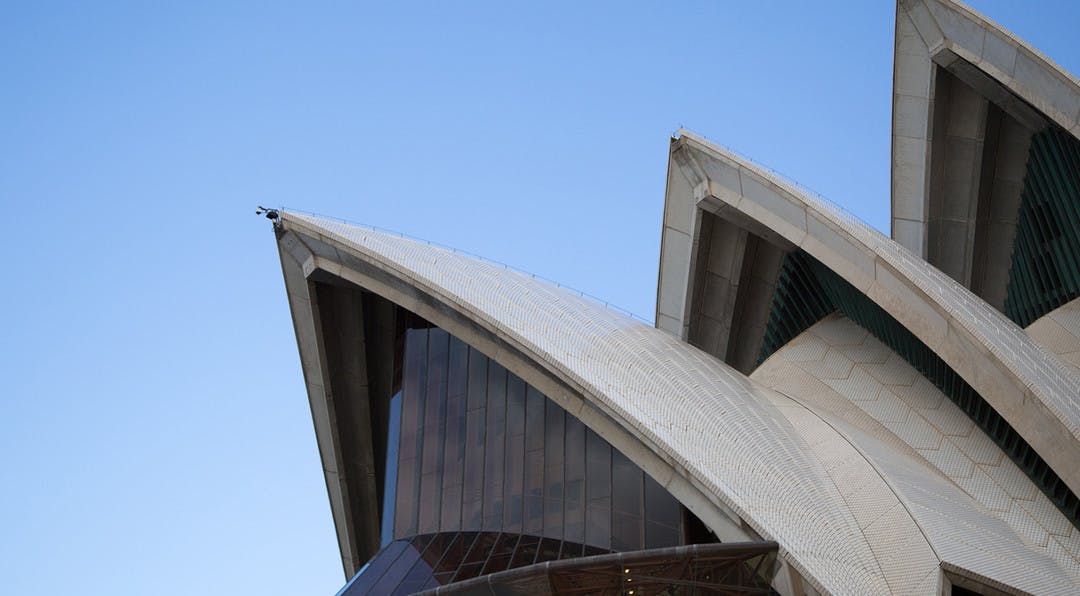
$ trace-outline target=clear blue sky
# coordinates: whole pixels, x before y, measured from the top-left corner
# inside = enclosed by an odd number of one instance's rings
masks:
[[[668,136],[681,124],[736,149],[831,197],[878,228],[887,229],[891,66],[893,3],[653,2],[565,3],[173,3],[7,2],[0,6],[0,192],[5,222],[0,369],[0,591],[12,594],[332,594],[344,583],[272,234],[268,222],[253,215],[254,205],[289,206],[392,228],[498,259],[584,290],[651,318],[653,309]],[[1071,70],[1080,73],[1080,4],[1067,0],[1033,3],[985,0],[973,4]]]

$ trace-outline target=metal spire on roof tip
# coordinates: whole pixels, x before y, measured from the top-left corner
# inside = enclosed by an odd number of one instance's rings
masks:
[[[280,219],[280,215],[277,209],[266,208],[262,206],[257,206],[255,213],[257,215],[261,215],[265,214],[265,217],[270,220],[276,222]]]

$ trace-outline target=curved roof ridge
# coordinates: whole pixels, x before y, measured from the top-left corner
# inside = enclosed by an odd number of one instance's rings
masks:
[[[998,23],[966,4],[957,0],[936,0],[943,4],[947,4],[959,11],[965,13],[967,17],[985,27],[994,30],[1024,49],[1043,62],[1049,70],[1060,76],[1080,89],[1080,79],[1036,48]]]
[[[880,593],[889,591],[875,561],[873,548],[864,538],[851,511],[800,434],[771,402],[767,390],[715,359],[657,329],[520,274],[439,249],[371,231],[292,214],[282,214],[286,229],[317,236],[378,267],[391,268],[411,285],[438,298],[527,349],[539,364],[577,384],[589,400],[596,400],[621,419],[617,422],[644,436],[659,456],[672,459],[675,473],[685,474],[766,538],[776,538],[786,559],[824,592]]]
[[[1053,415],[1075,441],[1080,442],[1080,401],[1073,399],[1077,379],[1056,357],[1003,315],[961,285],[896,242],[833,204],[802,192],[798,187],[738,155],[697,136],[688,133],[683,135],[681,142],[690,143],[720,161],[772,183],[788,196],[781,201],[793,201],[808,214],[813,213],[837,227],[842,234],[839,238],[836,230],[823,232],[833,237],[824,239],[815,238],[816,245],[831,251],[831,258],[816,257],[865,293],[875,281],[876,269],[872,259],[880,259],[921,292],[932,305],[945,313],[982,346]],[[754,218],[759,212],[768,212],[785,221],[775,205],[748,198],[740,191],[738,195],[722,192],[712,196]],[[796,245],[805,247],[809,222],[807,217],[800,230],[798,223],[774,229]],[[831,241],[840,242],[863,252],[863,267],[826,244]],[[929,333],[944,334],[946,329],[912,330],[928,345],[935,347],[943,337],[928,337]],[[1076,491],[1080,486],[1080,474],[1070,483]],[[837,258],[847,261],[847,266],[837,266]],[[965,375],[958,366],[952,365],[965,377],[972,376],[972,370]],[[1055,468],[1064,478],[1069,470]]]
[[[816,323],[771,356],[751,377],[816,411],[823,411],[840,423],[839,431],[850,439],[850,428],[887,446],[892,454],[906,455],[927,468],[927,474],[936,474],[986,508],[988,513],[1011,527],[1019,542],[1030,541],[1028,548],[1055,561],[1075,581],[1080,580],[1080,533],[988,436],[973,431],[976,425],[947,396],[870,333],[845,316],[831,315]]]

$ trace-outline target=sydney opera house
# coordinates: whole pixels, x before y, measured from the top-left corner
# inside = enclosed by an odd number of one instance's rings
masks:
[[[952,0],[902,0],[897,6],[892,123],[891,239],[800,187],[683,130],[670,140],[655,326],[645,324],[598,302],[496,264],[380,231],[293,212],[271,212],[346,581],[342,594],[949,594],[1080,594],[1080,103],[1078,80],[994,23]]]

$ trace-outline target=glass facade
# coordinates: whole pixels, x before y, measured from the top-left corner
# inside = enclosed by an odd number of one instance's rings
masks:
[[[418,536],[394,541],[370,562],[342,591],[338,596],[355,596],[360,594],[405,595],[455,584],[460,589],[445,588],[449,593],[546,594],[572,593],[585,594],[773,594],[769,582],[775,572],[776,542],[697,545],[619,553],[612,553],[580,544],[528,535],[491,532],[461,532]],[[471,580],[492,574],[479,584]],[[556,562],[551,565],[530,567],[536,563]]]
[[[443,330],[434,327],[404,329],[401,357],[400,389],[389,402],[385,473],[382,501],[382,549],[350,582],[341,594],[406,593],[541,562],[609,553],[673,547],[696,541],[714,541],[699,520],[633,462],[557,404],[494,361]]]
[[[399,435],[398,462],[388,462],[387,469],[398,472],[386,485],[386,495],[394,494],[391,539],[460,531],[506,532],[544,537],[621,551],[682,545],[686,515],[676,500],[625,456],[550,399],[495,362],[439,328],[406,330],[400,411],[400,433],[392,428],[388,436]]]

